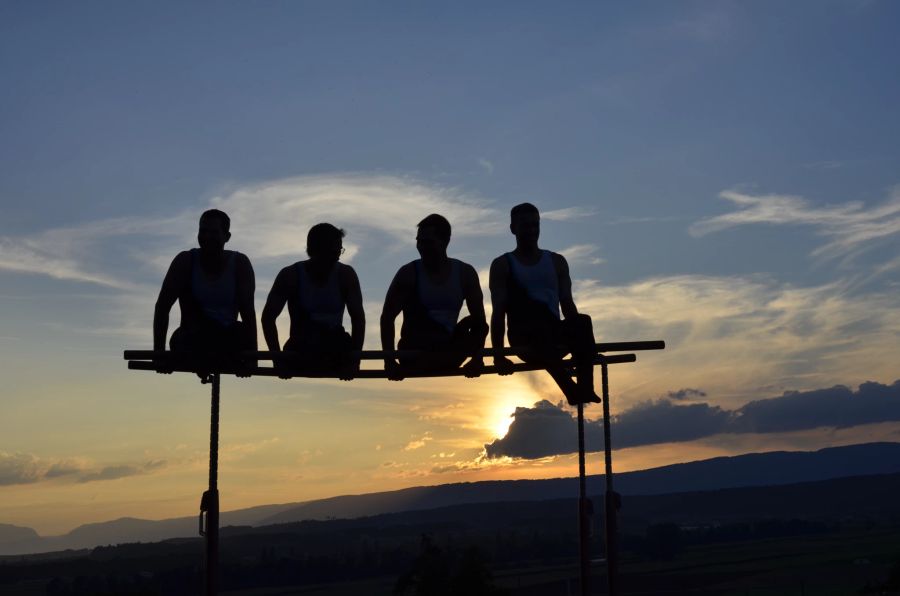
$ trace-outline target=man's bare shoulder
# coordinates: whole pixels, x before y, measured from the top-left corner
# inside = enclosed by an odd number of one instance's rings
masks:
[[[299,282],[297,271],[297,263],[295,263],[284,267],[278,272],[273,283],[273,289],[277,288],[281,290],[286,288],[288,289],[297,287]]]
[[[252,265],[250,260],[248,256],[243,253],[237,251],[233,251],[236,264],[240,267],[244,268],[248,268],[252,269]]]
[[[460,271],[460,276],[464,282],[476,284],[480,286],[479,276],[478,272],[473,265],[470,264],[463,261],[459,261]]]
[[[467,275],[473,272],[477,273],[477,271],[473,265],[464,261],[457,259],[455,259],[459,264],[460,269],[462,273]]]
[[[395,281],[402,283],[413,283],[415,272],[415,261],[411,261],[401,266],[396,273],[394,277]]]
[[[338,263],[338,271],[339,279],[343,282],[351,282],[358,279],[358,275],[353,267],[347,264],[343,263]]]
[[[568,263],[566,259],[562,254],[551,251],[548,251],[554,264],[557,268],[561,268],[568,269]]]
[[[186,250],[178,253],[173,259],[170,265],[170,271],[185,273],[190,271],[192,267],[192,250]]]
[[[491,264],[490,268],[491,272],[497,271],[498,272],[505,272],[508,268],[508,259],[507,254],[509,253],[504,253],[494,258]]]

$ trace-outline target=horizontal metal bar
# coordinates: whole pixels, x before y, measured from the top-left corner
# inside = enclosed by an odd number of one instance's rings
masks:
[[[451,370],[428,373],[404,373],[404,378],[441,377],[464,376],[465,371],[461,368]],[[632,354],[616,354],[616,355],[596,357],[594,363],[599,364],[604,361],[608,364],[628,363],[636,361],[636,356]],[[353,378],[366,379],[387,379],[386,371],[379,369],[360,369]],[[271,367],[255,367],[250,372],[250,376],[271,376],[275,377],[284,375],[286,371],[280,371]],[[153,371],[158,370],[152,361],[128,361],[128,368],[132,370],[144,370]],[[512,370],[516,372],[543,370],[545,367],[532,363],[513,363]],[[333,374],[294,374],[287,370],[289,376],[293,377],[314,378],[338,378]],[[174,372],[185,372],[196,373],[195,369],[185,366],[176,365],[170,369]],[[496,367],[490,365],[482,368],[481,375],[497,373]],[[573,364],[571,359],[562,359],[561,365],[571,368]],[[208,371],[223,374],[235,374],[231,371]]]
[[[596,353],[617,352],[628,352],[650,350],[660,350],[665,348],[665,341],[655,341],[596,343]],[[362,350],[357,352],[362,360],[371,360],[389,358],[415,357],[421,351],[409,350],[396,350],[392,351],[376,350]],[[156,358],[172,357],[172,352],[166,351],[138,350],[124,350],[124,360],[152,360]],[[496,355],[513,356],[527,354],[530,349],[505,347],[500,349],[490,348],[481,350],[481,356],[492,357]],[[242,356],[258,360],[269,360],[282,352],[258,351],[242,353]]]

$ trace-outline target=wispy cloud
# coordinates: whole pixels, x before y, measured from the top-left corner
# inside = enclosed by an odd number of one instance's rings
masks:
[[[287,179],[239,189],[227,195],[212,199],[211,205],[223,209],[231,216],[235,232],[240,231],[241,243],[254,258],[274,258],[297,254],[305,244],[305,232],[313,224],[325,221],[352,228],[347,243],[357,245],[356,234],[382,233],[399,242],[408,244],[416,223],[429,213],[437,212],[446,216],[453,225],[454,237],[494,234],[503,228],[499,213],[484,200],[472,197],[455,189],[429,185],[416,180],[384,175],[362,175],[310,176]]]
[[[81,483],[116,479],[131,476],[147,474],[163,468],[168,464],[165,460],[151,460],[135,463],[126,463],[102,466],[83,458],[72,458],[53,460],[39,457],[32,454],[0,451],[0,486],[8,485],[27,484],[45,481],[58,480]]]
[[[702,398],[707,396],[706,392],[702,390],[691,388],[685,388],[675,391],[669,391],[666,396],[670,399],[680,401],[688,400],[694,398]]]
[[[55,279],[89,283],[119,289],[126,289],[131,285],[127,282],[101,272],[88,270],[78,261],[65,255],[64,251],[52,247],[42,246],[41,242],[34,239],[23,239],[18,241],[10,238],[0,238],[0,270],[44,275]]]
[[[900,329],[900,295],[895,292],[850,293],[846,284],[838,282],[812,287],[798,287],[766,277],[667,276],[647,279],[616,287],[588,281],[576,282],[574,292],[579,309],[592,315],[596,337],[602,341],[633,339],[665,339],[666,351],[639,356],[653,365],[652,377],[637,373],[640,366],[618,367],[615,372],[621,391],[626,388],[626,398],[637,390],[644,399],[667,392],[672,386],[701,387],[723,399],[735,399],[763,386],[804,389],[839,383],[858,383],[871,378],[884,380],[897,371],[891,355],[896,353],[896,329]]]
[[[602,264],[606,261],[602,258],[595,255],[599,250],[597,246],[589,244],[580,244],[568,247],[559,251],[569,262],[585,262],[594,265]]]
[[[540,215],[542,219],[554,221],[566,221],[595,215],[597,210],[585,207],[574,206],[570,207],[546,211],[542,211]]]
[[[499,233],[505,225],[498,212],[485,200],[470,196],[456,189],[437,186],[411,179],[385,175],[337,174],[297,177],[241,187],[212,198],[208,204],[167,217],[136,217],[109,219],[49,230],[34,235],[0,237],[0,270],[34,273],[59,279],[86,282],[123,290],[133,290],[142,280],[135,277],[142,272],[156,275],[168,265],[175,251],[192,245],[198,216],[205,208],[216,207],[225,210],[232,218],[233,244],[256,260],[277,259],[304,253],[306,230],[315,223],[329,221],[352,230],[348,239],[348,260],[370,234],[383,234],[398,242],[408,243],[417,222],[428,213],[439,212],[448,217],[454,226],[454,237]]]
[[[727,2],[722,2],[709,5],[706,9],[687,17],[673,22],[664,31],[674,38],[706,43],[719,41],[725,39],[731,34],[735,17],[732,4]]]
[[[495,168],[494,164],[490,161],[484,158],[478,158],[478,164],[489,174],[493,174]]]
[[[826,160],[824,161],[810,162],[803,164],[803,167],[813,170],[831,170],[838,169],[844,166],[846,164],[840,161],[834,160]]]
[[[876,241],[900,234],[900,187],[895,187],[883,203],[869,208],[859,201],[818,208],[800,196],[774,194],[754,195],[731,190],[721,192],[719,196],[735,205],[737,210],[726,214],[700,220],[690,226],[689,232],[697,237],[738,226],[758,224],[783,225],[801,225],[814,227],[818,234],[829,239],[827,243],[814,250],[812,255],[824,257],[839,257],[869,246]]]
[[[162,276],[177,252],[195,245],[197,219],[202,211],[213,206],[225,210],[231,216],[233,237],[229,247],[249,254],[258,272],[304,254],[306,233],[311,225],[326,220],[348,229],[346,261],[353,261],[363,249],[369,257],[412,245],[416,223],[431,211],[444,214],[452,222],[454,238],[505,233],[507,220],[488,201],[454,189],[394,175],[336,174],[295,177],[229,189],[197,206],[166,217],[153,216],[114,218],[46,230],[32,235],[0,237],[0,271],[35,274],[68,281],[98,285],[112,290],[103,300],[103,317],[80,332],[147,340],[149,318]],[[258,278],[259,288],[267,292],[270,274]],[[376,326],[378,318],[369,318]]]
[[[411,440],[403,449],[406,451],[411,451],[419,449],[425,446],[428,442],[433,440],[433,438],[429,432],[427,432],[419,438]]]

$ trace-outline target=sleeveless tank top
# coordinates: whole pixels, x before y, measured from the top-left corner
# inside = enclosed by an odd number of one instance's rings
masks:
[[[415,261],[417,293],[421,303],[430,318],[444,327],[452,333],[456,325],[464,299],[461,277],[461,269],[460,262],[456,259],[450,258],[450,272],[446,280],[441,284],[434,283],[429,278],[420,259]]]
[[[550,251],[542,250],[540,258],[537,263],[531,266],[522,265],[512,252],[506,253],[513,277],[526,291],[529,297],[536,301],[545,304],[550,311],[556,318],[560,320],[558,284],[557,274]]]
[[[198,248],[193,248],[191,252],[192,267],[191,288],[192,294],[202,313],[209,318],[226,327],[236,323],[238,313],[236,295],[236,274],[235,267],[236,253],[232,251],[225,251],[225,266],[218,278],[212,280],[204,275],[199,261],[200,257]]]
[[[302,261],[296,264],[298,277],[299,304],[312,320],[324,325],[329,328],[342,327],[345,302],[340,290],[338,270],[340,263],[336,263],[328,275],[324,284],[320,286],[313,282]]]

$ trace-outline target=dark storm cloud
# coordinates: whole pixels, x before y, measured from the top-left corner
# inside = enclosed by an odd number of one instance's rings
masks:
[[[641,403],[612,418],[612,431],[615,446],[620,448],[671,442],[684,442],[722,433],[776,433],[826,427],[844,428],[865,424],[900,420],[900,379],[891,385],[869,382],[863,383],[856,392],[840,385],[829,388],[804,392],[788,392],[778,397],[750,402],[736,410],[727,410],[704,403],[680,405],[666,399]],[[575,452],[577,448],[576,420],[570,412],[545,400],[538,403],[532,408],[517,408],[506,436],[485,445],[487,456],[491,458],[506,456],[530,459]],[[585,442],[595,445],[603,441],[602,420],[585,422]]]

